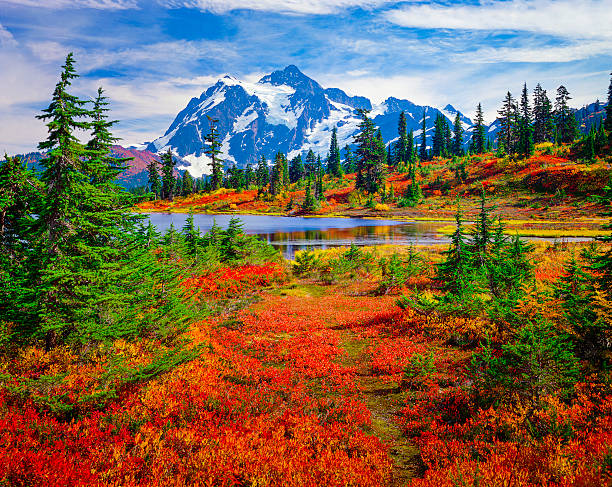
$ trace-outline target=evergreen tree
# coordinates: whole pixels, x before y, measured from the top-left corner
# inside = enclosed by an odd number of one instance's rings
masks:
[[[412,148],[408,138],[407,131],[407,122],[406,117],[404,111],[402,111],[399,116],[398,125],[398,140],[396,143],[395,152],[395,156],[394,160],[395,164],[399,164],[401,162],[408,163],[410,154],[409,155],[409,151]]]
[[[423,161],[427,160],[427,147],[426,124],[426,110],[424,109],[423,113],[422,126],[421,130],[422,134],[422,138],[421,143],[419,155],[420,160]]]
[[[305,172],[307,177],[313,176],[316,172],[317,157],[316,156],[312,150],[313,149],[310,149],[307,154],[305,162]]]
[[[189,172],[188,170],[185,170],[183,174],[182,181],[182,192],[183,196],[187,196],[191,195],[194,191],[194,182],[193,178]]]
[[[283,191],[284,187],[284,164],[286,159],[283,153],[279,151],[275,157],[275,162],[273,167],[270,180],[270,193],[273,195],[278,195]]]
[[[348,145],[346,145],[344,149],[345,153],[344,166],[344,172],[347,174],[355,173],[357,170],[352,151]]]
[[[606,137],[604,129],[604,124],[600,122],[599,127],[595,134],[594,146],[596,154],[601,154],[602,151],[606,144]]]
[[[327,167],[328,173],[335,177],[341,177],[343,173],[341,162],[340,150],[338,145],[337,134],[337,129],[335,126],[332,130],[332,132],[329,152],[327,159]]]
[[[183,192],[182,187],[182,176],[178,173],[174,184],[174,193],[176,196],[180,196]]]
[[[312,176],[308,176],[307,183],[305,194],[305,198],[302,204],[302,211],[314,211],[316,208],[316,204],[315,200],[312,195],[311,189],[312,181]]]
[[[141,278],[141,268],[134,270],[140,260],[131,241],[129,227],[138,219],[129,212],[129,199],[111,180],[120,169],[120,163],[109,155],[113,139],[109,129],[114,122],[108,122],[103,108],[106,102],[100,90],[92,113],[84,109],[85,102],[67,92],[72,80],[76,78],[73,56],[69,53],[49,107],[38,118],[47,121],[48,138],[38,146],[46,153],[42,161],[40,206],[37,210],[38,216],[30,232],[22,237],[34,252],[28,263],[31,294],[28,307],[36,318],[29,322],[38,325],[33,336],[44,336],[47,350],[69,338],[76,340],[112,335],[120,332],[121,327],[132,327],[132,317],[124,318],[136,299],[130,284]],[[93,134],[87,149],[81,145],[75,135],[75,131],[92,128]],[[82,120],[86,117],[93,117],[93,123]]]
[[[612,145],[612,72],[611,77],[610,83],[608,89],[608,94],[606,110],[606,117],[604,125],[604,129],[608,132],[608,136],[609,144]]]
[[[199,228],[195,228],[193,211],[190,207],[189,213],[184,226],[182,230],[184,236],[185,246],[188,254],[193,257],[197,256],[198,247],[200,242],[200,232]]]
[[[248,163],[245,169],[245,187],[248,189],[251,184],[255,181],[255,174],[252,167],[250,163]]]
[[[463,155],[463,137],[464,131],[459,113],[457,113],[455,119],[453,127],[453,134],[454,132],[452,151],[454,155],[461,156]]]
[[[153,193],[155,199],[161,196],[161,186],[159,174],[157,166],[158,166],[157,161],[152,157],[147,165],[148,179],[149,190]]]
[[[355,186],[356,189],[362,189],[369,193],[376,193],[382,186],[384,175],[384,165],[386,161],[386,155],[385,146],[379,131],[375,134],[375,127],[368,115],[370,110],[358,109],[361,120],[359,127],[359,131],[354,140],[357,145],[357,176]]]
[[[444,261],[438,264],[436,271],[436,280],[440,281],[442,286],[442,290],[456,296],[462,296],[470,283],[470,265],[473,259],[464,231],[461,210],[458,208],[455,218],[456,222],[456,227],[454,232],[451,237],[451,242],[449,248],[442,253],[445,257]]]
[[[544,91],[539,83],[534,90],[534,106],[533,110],[534,126],[534,143],[541,143],[549,141],[552,141],[553,137],[554,128],[552,112],[552,105],[546,93],[546,89]]]
[[[515,134],[515,119],[516,103],[510,92],[508,91],[503,103],[502,107],[498,112],[499,116],[498,119],[500,123],[500,129],[498,134],[499,144],[503,144],[508,154],[516,151],[513,143]]]
[[[290,183],[289,172],[289,162],[286,155],[282,153],[283,161],[283,187],[287,187]]]
[[[574,141],[576,133],[576,120],[569,107],[568,102],[571,98],[566,88],[562,84],[557,90],[557,95],[555,101],[555,122],[558,135],[558,143],[567,143]]]
[[[294,158],[292,159],[289,168],[289,179],[291,183],[295,183],[303,179],[305,175],[305,171],[301,156],[299,154]]]
[[[112,188],[117,189],[114,183],[117,177],[127,168],[127,163],[133,158],[119,158],[112,155],[112,145],[119,140],[111,134],[110,130],[117,121],[108,121],[106,114],[109,104],[104,94],[104,90],[99,86],[96,98],[93,103],[90,126],[92,133],[91,138],[85,147],[85,151],[88,162],[89,170],[92,174],[91,181],[96,186],[106,185],[108,189]]]
[[[315,187],[314,196],[317,201],[321,201],[325,199],[324,195],[323,186],[323,179],[324,171],[320,156],[317,157],[317,162],[315,176]]]
[[[485,136],[484,119],[481,104],[479,103],[477,107],[476,115],[475,120],[475,124],[472,138],[473,142],[474,151],[477,153],[483,153],[486,135]]]
[[[520,106],[519,133],[519,151],[523,156],[527,157],[533,154],[534,150],[533,130],[532,121],[532,113],[529,104],[529,100],[526,82],[522,92]]]
[[[447,118],[443,116],[443,118],[444,145],[443,156],[448,157],[451,155],[453,142],[452,141],[452,135],[449,122]]]
[[[171,201],[173,201],[174,196],[175,184],[174,172],[175,162],[170,148],[168,151],[163,154],[161,158],[162,172],[162,198]]]
[[[437,157],[442,156],[444,152],[444,129],[442,119],[443,117],[439,114],[437,114],[434,124],[434,133],[432,143],[432,156]]]
[[[208,145],[203,152],[210,158],[211,176],[211,185],[213,190],[217,190],[222,186],[223,178],[223,162],[220,158],[221,152],[221,143],[219,140],[219,134],[217,126],[218,120],[206,115],[209,123],[209,133],[203,138]]]
[[[17,324],[19,328],[37,320],[35,303],[36,297],[33,289],[29,263],[33,257],[30,253],[34,250],[28,244],[30,230],[34,221],[33,215],[38,214],[38,206],[43,194],[40,184],[34,173],[26,169],[19,157],[10,157],[5,155],[5,160],[0,163],[0,315],[5,321]]]
[[[265,156],[262,155],[261,159],[259,160],[256,172],[256,181],[259,188],[265,188],[269,184],[270,180],[270,174],[268,164],[266,160]]]
[[[405,162],[410,165],[414,165],[416,154],[414,147],[415,142],[414,137],[414,132],[412,128],[407,137],[406,145]]]

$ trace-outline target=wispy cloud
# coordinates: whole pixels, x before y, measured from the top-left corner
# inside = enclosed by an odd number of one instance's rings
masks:
[[[468,56],[463,54],[455,57],[458,60],[469,63],[495,63],[499,62],[514,63],[563,63],[587,59],[599,55],[611,53],[611,45],[610,41],[604,40],[594,40],[592,41],[584,41],[564,46],[503,47],[494,48],[492,47],[483,47],[474,51]]]
[[[5,47],[14,47],[18,44],[16,40],[12,34],[1,24],[0,25],[0,46]]]
[[[104,10],[121,10],[138,8],[138,0],[0,0],[0,5],[5,4],[11,4],[23,7],[30,7],[56,9],[69,8],[90,8]]]
[[[405,6],[385,12],[383,15],[388,21],[404,27],[432,29],[501,30],[526,31],[572,38],[612,38],[612,6],[609,0],[529,0],[485,1],[475,5],[422,4]]]
[[[395,3],[396,0],[311,0],[307,1],[301,0],[160,0],[161,4],[172,9],[181,7],[194,8],[215,13],[227,13],[236,10],[250,10],[290,14],[308,14],[321,15],[334,13],[347,8],[358,7],[367,9],[374,8],[389,3]]]

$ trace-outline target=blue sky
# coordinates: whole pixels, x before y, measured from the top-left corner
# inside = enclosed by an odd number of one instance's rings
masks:
[[[101,84],[110,98],[113,118],[121,120],[114,131],[127,144],[149,141],[163,134],[178,111],[226,72],[251,81],[292,63],[326,87],[340,87],[351,94],[367,96],[377,102],[391,96],[440,107],[450,103],[471,117],[478,102],[482,102],[488,121],[492,121],[507,89],[517,96],[525,81],[531,90],[539,81],[551,96],[559,84],[565,84],[573,97],[573,107],[605,97],[612,65],[612,0],[480,0],[459,1],[323,0],[0,0],[0,151],[11,153],[33,150],[45,136],[45,127],[35,117],[48,103],[66,53],[74,51],[80,77],[73,90],[88,99]]]

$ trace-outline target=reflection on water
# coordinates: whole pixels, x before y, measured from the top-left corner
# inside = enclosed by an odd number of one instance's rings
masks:
[[[393,244],[398,245],[424,245],[448,242],[448,237],[438,234],[435,223],[409,222],[355,218],[324,218],[280,217],[260,215],[216,215],[194,214],[194,223],[204,232],[209,231],[215,221],[222,227],[226,227],[233,216],[242,219],[244,232],[256,236],[281,250],[285,257],[292,259],[296,251],[307,247],[322,248],[348,246],[352,243],[362,246],[367,245]],[[173,224],[176,229],[181,229],[185,223],[187,214],[153,213],[148,216],[159,231],[164,232]]]
[[[243,229],[247,234],[254,235],[280,249],[286,258],[292,259],[296,251],[309,247],[325,249],[330,247],[349,246],[353,243],[359,246],[391,244],[396,245],[431,245],[449,242],[449,237],[438,232],[439,226],[448,226],[452,222],[409,222],[355,218],[325,218],[281,217],[261,215],[216,215],[194,214],[194,222],[202,232],[207,232],[216,220],[217,225],[226,228],[231,218],[238,217],[243,223]],[[161,232],[165,232],[172,223],[178,231],[184,226],[188,214],[152,213],[148,215],[152,223]],[[590,239],[582,237],[564,237],[565,241],[581,241]],[[527,237],[532,240],[556,241],[556,238],[539,238]]]

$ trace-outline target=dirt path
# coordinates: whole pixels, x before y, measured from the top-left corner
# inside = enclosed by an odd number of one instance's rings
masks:
[[[372,341],[361,339],[349,331],[340,332],[342,336],[342,347],[346,353],[343,359],[343,365],[357,367],[357,373],[356,382],[363,395],[363,400],[372,414],[372,433],[374,434],[390,447],[390,454],[395,464],[393,486],[405,485],[408,480],[418,475],[421,468],[418,447],[406,438],[395,420],[395,416],[403,404],[403,395],[397,383],[385,380],[379,376],[373,374],[365,351]]]
[[[376,334],[372,333],[365,337],[356,330],[366,328],[369,320],[374,321],[394,307],[393,300],[386,297],[347,296],[344,291],[336,295],[338,290],[331,287],[301,283],[288,289],[279,290],[280,295],[289,298],[282,301],[283,312],[288,316],[294,316],[301,309],[310,309],[324,327],[332,331],[338,337],[338,345],[342,352],[337,360],[342,366],[355,368],[355,383],[360,393],[360,398],[370,411],[372,416],[372,428],[368,432],[376,436],[389,446],[391,458],[394,464],[393,481],[391,485],[396,486],[405,485],[408,480],[420,474],[422,467],[417,446],[406,437],[394,419],[402,407],[404,395],[396,382],[392,382],[386,377],[377,375],[373,372],[367,350],[379,340]],[[336,299],[330,299],[330,293],[335,293]]]

